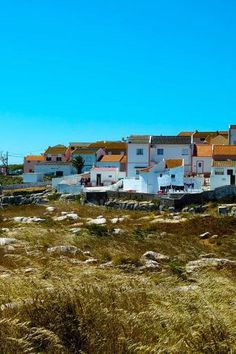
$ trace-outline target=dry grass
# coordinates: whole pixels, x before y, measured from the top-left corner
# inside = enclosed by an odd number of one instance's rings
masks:
[[[18,238],[19,242],[10,250],[5,246],[0,249],[0,353],[96,353],[100,354],[149,353],[236,353],[236,301],[235,274],[231,269],[207,270],[192,278],[181,274],[187,261],[196,259],[203,253],[213,253],[217,256],[234,259],[236,254],[235,218],[228,218],[189,216],[187,221],[179,224],[163,223],[150,223],[159,213],[153,213],[118,211],[95,207],[84,207],[74,203],[52,202],[56,209],[52,214],[48,214],[43,206],[10,207],[0,213],[0,227],[8,227],[10,231],[1,235]],[[139,270],[140,258],[146,250],[153,250],[170,256],[171,260],[161,271],[151,273]],[[98,261],[97,265],[86,265],[83,261],[88,258],[80,252],[76,255],[50,255],[46,248],[56,245],[75,245],[82,251],[89,251]],[[39,225],[29,224],[18,224],[9,219],[15,216],[34,216],[42,217],[47,220]],[[59,216],[62,211],[73,211],[79,214],[80,220],[56,222],[51,219],[55,216]],[[93,218],[102,215],[108,220],[106,226],[90,227],[86,224],[86,218]],[[200,240],[198,235],[206,231],[219,235],[218,239]],[[125,217],[123,221],[114,225],[110,221],[114,216]],[[82,231],[77,235],[72,234],[70,228],[80,225]],[[100,267],[106,261],[113,261],[113,267]],[[123,229],[123,234],[115,235],[114,228]]]

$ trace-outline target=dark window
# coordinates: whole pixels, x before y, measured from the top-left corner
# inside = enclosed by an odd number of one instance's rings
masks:
[[[57,171],[56,173],[56,177],[62,177],[63,175],[63,171]]]
[[[202,167],[202,163],[198,163],[198,167]]]
[[[227,175],[233,175],[233,170],[232,169],[228,169],[227,171]]]
[[[57,157],[56,160],[57,161],[62,161],[62,158],[61,157]]]
[[[163,155],[164,153],[164,149],[157,149],[157,155]]]
[[[51,157],[46,157],[46,161],[51,161]]]
[[[172,174],[171,177],[171,179],[175,179],[175,174]]]

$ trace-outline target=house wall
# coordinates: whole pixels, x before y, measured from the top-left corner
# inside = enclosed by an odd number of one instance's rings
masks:
[[[43,174],[41,173],[24,173],[23,176],[23,183],[32,183],[43,182]]]
[[[70,175],[76,173],[76,170],[71,166],[73,165],[67,164],[65,165],[57,163],[55,164],[51,163],[47,164],[42,164],[42,163],[35,166],[35,172],[40,173],[44,174],[42,175],[47,175],[51,174],[56,175],[57,172],[62,172],[64,177],[65,176]]]
[[[128,177],[123,180],[123,190],[126,191],[134,191],[138,193],[141,193],[144,188],[146,188],[142,185],[143,181],[139,176],[135,177]]]
[[[229,131],[229,144],[232,145],[236,145],[236,128],[230,128]]]
[[[200,157],[194,156],[192,159],[192,172],[195,173],[200,173],[202,172],[197,172],[201,169],[198,167],[197,169],[198,163],[202,163],[203,169],[203,174],[210,173],[211,171],[211,169],[212,157]]]
[[[233,175],[236,175],[236,168],[233,167],[221,168],[212,167],[210,179],[210,186],[211,190],[212,190],[216,188],[224,186],[229,185],[231,184],[230,177],[230,175],[227,175],[227,171],[228,169],[233,170]],[[218,170],[220,169],[224,171],[224,174],[222,175],[215,175],[216,171],[220,171]]]
[[[40,163],[41,162],[43,161],[32,160],[28,160],[24,158],[24,173],[33,173],[35,172],[35,168],[36,164]]]
[[[118,169],[112,170],[94,169],[92,169],[91,172],[91,180],[92,186],[96,186],[97,184],[97,175],[100,174],[101,176],[101,183],[105,186],[110,185],[113,183],[118,181],[119,179],[119,171]]]
[[[51,158],[51,160],[47,162],[66,162],[68,161],[67,157],[67,153],[64,154],[58,154],[54,155],[48,154],[44,154],[46,162],[47,160],[47,158]],[[58,158],[62,159],[60,160],[62,161],[57,161]]]
[[[155,144],[151,149],[151,162],[155,162],[156,163],[164,159],[166,160],[171,159],[184,159],[184,167],[185,173],[190,173],[191,171],[191,163],[192,149],[191,145],[181,144],[182,145],[172,144]],[[158,149],[163,149],[163,155],[158,155],[157,152]]]
[[[132,143],[127,145],[127,172],[127,176],[130,177],[135,177],[137,176],[136,172],[137,168],[148,167],[150,163],[150,151],[149,144],[132,144]],[[137,155],[137,149],[143,149],[143,155]]]

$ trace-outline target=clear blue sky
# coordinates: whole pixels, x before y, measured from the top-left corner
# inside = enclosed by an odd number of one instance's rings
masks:
[[[232,0],[82,0],[9,0],[0,2],[0,151],[8,150],[13,155],[23,155],[27,153],[38,153],[48,145],[73,141],[88,141],[104,139],[118,139],[132,133],[143,134],[175,134],[182,130],[209,129],[227,129],[229,123],[236,123],[236,1]]]

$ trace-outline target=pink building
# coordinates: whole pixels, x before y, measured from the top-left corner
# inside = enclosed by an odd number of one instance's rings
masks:
[[[62,145],[58,145],[51,147],[50,145],[44,153],[44,160],[47,162],[66,162],[68,161],[70,157],[68,155],[68,149],[66,146]]]
[[[45,160],[44,156],[40,155],[29,155],[24,158],[24,173],[34,173],[35,171],[35,165],[39,163],[44,161]]]

